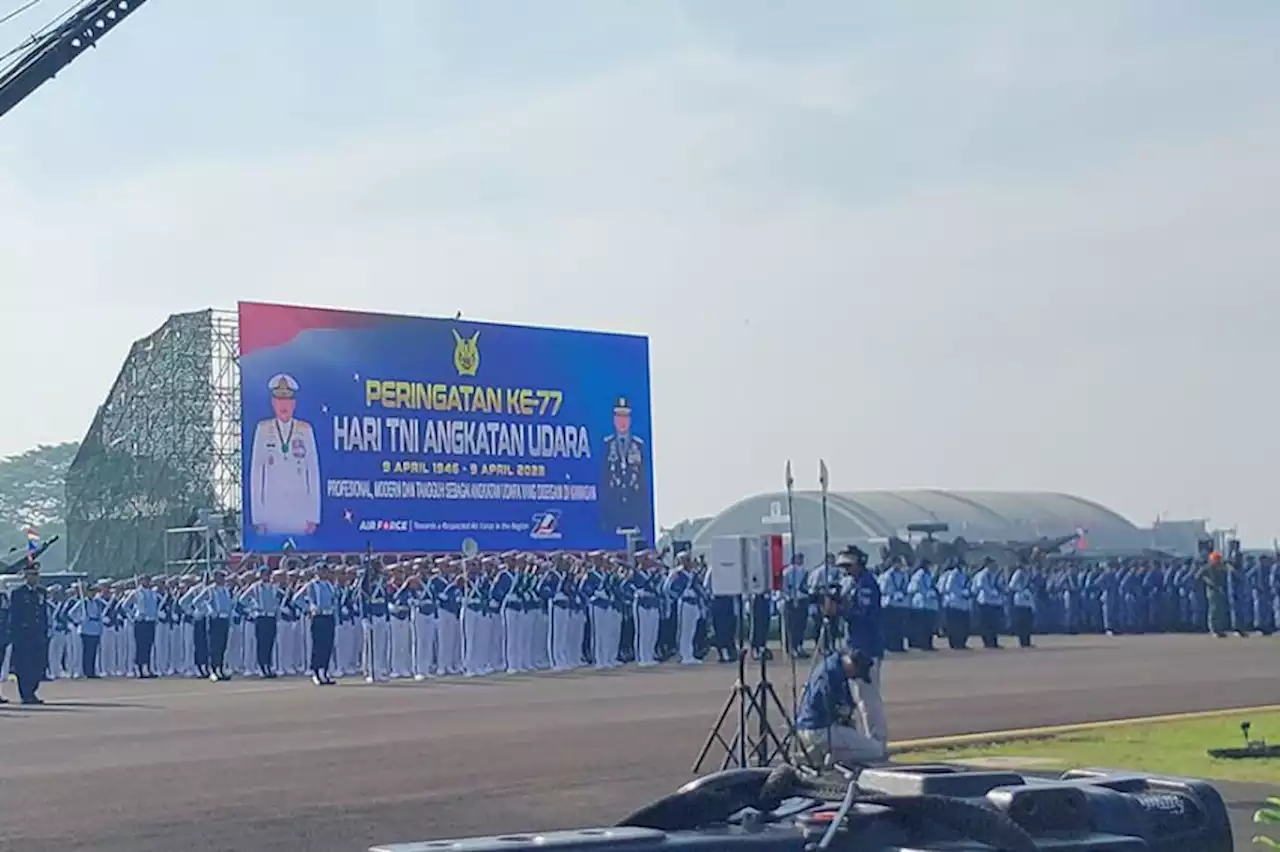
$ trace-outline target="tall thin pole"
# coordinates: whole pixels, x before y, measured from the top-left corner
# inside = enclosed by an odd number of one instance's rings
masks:
[[[791,609],[799,605],[799,601],[793,601],[790,596],[793,591],[784,587],[784,599],[782,617],[782,633],[787,654],[790,659],[791,689],[792,704],[791,708],[793,720],[798,713],[798,685],[796,651],[803,643],[804,639],[803,632],[797,643],[791,635]],[[789,568],[794,571],[797,567],[796,558],[796,533],[793,497],[794,485],[791,463],[788,459],[785,470],[785,478],[788,524],[790,540]]]
[[[820,460],[819,469],[819,481],[821,489],[821,505],[823,528],[823,560],[824,572],[823,577],[824,585],[830,582],[830,566],[828,556],[830,550],[829,537],[828,505],[829,479],[828,469],[824,460]]]

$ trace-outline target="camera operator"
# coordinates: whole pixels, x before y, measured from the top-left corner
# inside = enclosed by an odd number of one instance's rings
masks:
[[[813,669],[801,700],[796,722],[799,738],[812,763],[820,766],[828,755],[833,762],[865,765],[882,761],[887,757],[888,734],[880,688],[880,675],[884,654],[879,585],[866,567],[866,553],[852,546],[841,553],[835,564],[848,574],[847,592],[843,592],[839,584],[831,586],[820,599],[820,610],[825,622],[841,616],[845,622],[848,650],[834,651],[824,648],[824,656]],[[855,713],[861,731],[854,727]]]

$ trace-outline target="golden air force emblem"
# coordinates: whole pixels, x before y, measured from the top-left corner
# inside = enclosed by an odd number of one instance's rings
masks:
[[[455,328],[453,332],[455,343],[453,356],[454,366],[460,376],[476,376],[481,356],[478,349],[478,339],[480,332],[476,332],[468,338],[464,338]]]

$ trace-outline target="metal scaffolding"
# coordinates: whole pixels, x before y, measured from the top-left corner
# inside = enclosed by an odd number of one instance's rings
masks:
[[[96,415],[69,470],[66,483],[69,566],[101,576],[127,576],[162,573],[166,568],[167,530],[195,526],[202,515],[212,512],[238,518],[240,506],[240,454],[238,328],[235,313],[206,310],[171,316],[156,332],[134,343],[108,395]]]

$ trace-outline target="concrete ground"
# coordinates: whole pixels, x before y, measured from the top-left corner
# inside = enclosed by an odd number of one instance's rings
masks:
[[[705,666],[493,678],[317,689],[308,682],[239,680],[220,685],[194,680],[59,682],[44,686],[47,707],[0,707],[0,849],[219,852],[227,850],[361,850],[375,843],[607,823],[688,779],[692,760],[732,687],[733,668]],[[1280,703],[1280,640],[1152,636],[1043,639],[1038,649],[893,657],[883,679],[894,740],[1177,712]],[[790,705],[788,667],[778,664],[772,674],[783,702]],[[1260,800],[1260,791],[1242,787],[1241,802]]]

